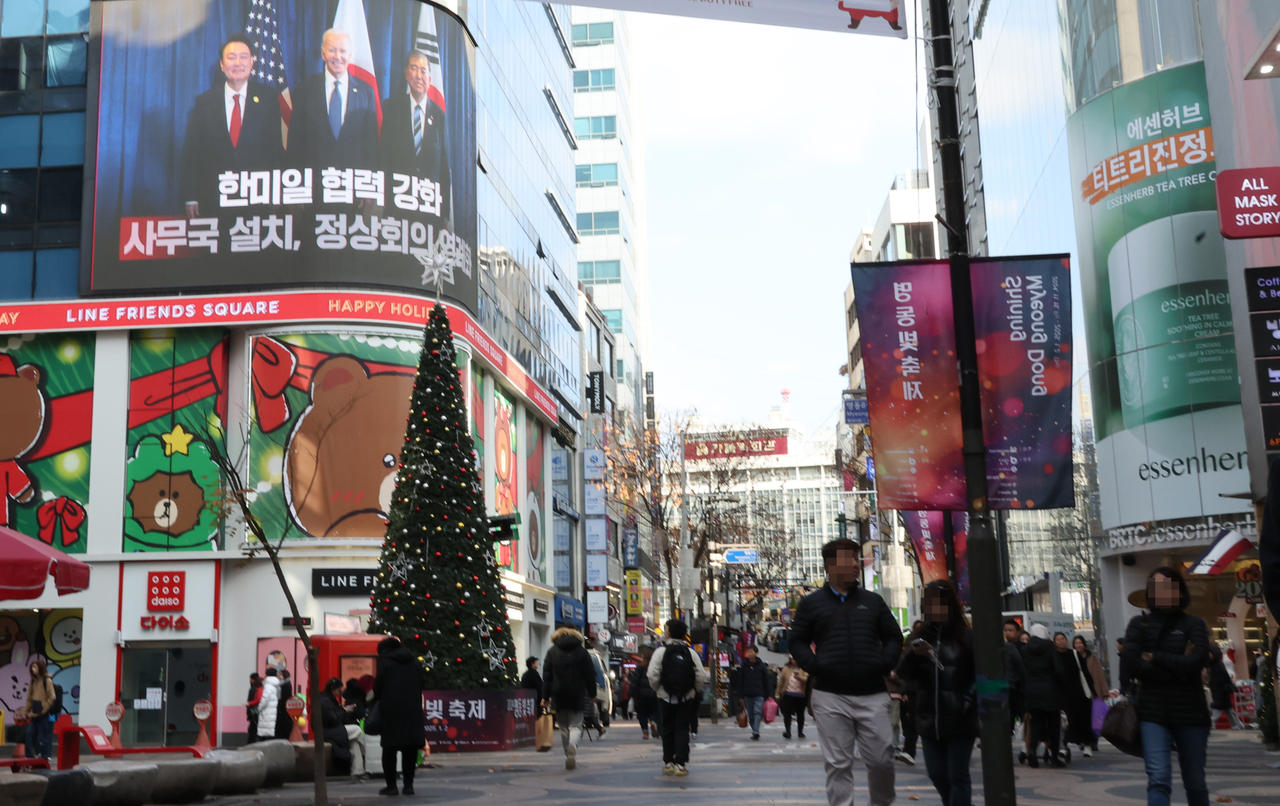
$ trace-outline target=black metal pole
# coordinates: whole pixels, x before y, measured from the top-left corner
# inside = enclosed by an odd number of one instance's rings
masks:
[[[930,0],[930,28],[934,75],[929,79],[937,98],[937,146],[940,157],[960,381],[961,413],[969,525],[967,550],[970,579],[970,603],[981,718],[981,747],[985,803],[989,806],[1014,806],[1016,802],[1010,719],[1005,678],[1002,627],[1000,556],[987,504],[986,452],[984,443],[969,258],[969,249],[952,34],[950,0]]]

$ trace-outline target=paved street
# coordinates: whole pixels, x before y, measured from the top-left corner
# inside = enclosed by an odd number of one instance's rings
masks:
[[[662,777],[660,743],[641,741],[636,723],[617,722],[602,741],[583,743],[577,771],[565,772],[561,751],[540,754],[530,751],[496,754],[433,756],[436,768],[418,771],[416,798],[397,798],[398,803],[500,804],[504,806],[550,806],[569,803],[611,804],[638,806],[664,804],[825,804],[822,763],[813,730],[805,742],[782,740],[780,723],[766,727],[759,742],[750,742],[748,732],[731,725],[712,726],[704,723],[690,765],[691,776],[681,779]],[[1145,803],[1145,781],[1140,762],[1106,746],[1094,759],[1078,759],[1066,770],[1018,768],[1019,804],[1089,804],[1095,806]],[[1280,756],[1264,753],[1253,734],[1216,732],[1211,740],[1209,770],[1211,800],[1241,804],[1280,804],[1280,770],[1267,767],[1280,762]],[[898,803],[938,804],[939,799],[929,783],[921,763],[913,768],[898,764]],[[357,785],[334,781],[330,787],[331,802],[348,806],[391,802],[376,795],[380,782]],[[221,799],[218,806],[255,803],[279,806],[308,803],[309,786],[291,785],[284,790],[247,799]],[[975,801],[981,804],[980,765],[974,754]],[[858,804],[866,804],[865,775],[858,771]],[[1179,790],[1173,802],[1186,803]]]

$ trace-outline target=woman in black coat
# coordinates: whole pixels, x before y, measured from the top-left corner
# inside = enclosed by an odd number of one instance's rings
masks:
[[[1055,767],[1066,766],[1059,756],[1061,724],[1061,711],[1065,704],[1062,655],[1048,638],[1048,631],[1042,624],[1031,626],[1029,639],[1022,649],[1026,675],[1025,706],[1030,716],[1027,761],[1030,767],[1038,767],[1037,751],[1040,744],[1044,743],[1048,749],[1051,765]]]
[[[1201,675],[1209,659],[1209,640],[1204,620],[1184,612],[1190,603],[1190,592],[1180,572],[1167,566],[1153,570],[1147,580],[1147,601],[1151,612],[1134,617],[1127,626],[1122,657],[1125,670],[1140,682],[1136,706],[1148,779],[1147,794],[1148,806],[1168,806],[1172,789],[1171,750],[1176,743],[1188,806],[1205,806],[1209,803],[1205,772],[1210,713],[1204,696]]]
[[[974,743],[979,731],[974,654],[970,629],[964,618],[963,610],[950,583],[941,579],[925,586],[922,604],[925,623],[910,635],[908,652],[903,653],[895,674],[913,689],[916,727],[923,746],[927,772],[945,806],[969,806],[971,802],[970,760]]]
[[[374,690],[380,713],[380,730],[383,768],[387,786],[379,792],[384,795],[396,795],[396,756],[398,751],[401,758],[405,794],[414,794],[413,783],[417,752],[426,744],[423,710],[423,670],[415,657],[394,637],[388,637],[378,644],[377,677]]]
[[[350,741],[345,725],[346,712],[338,698],[343,686],[340,679],[332,678],[326,684],[320,698],[321,714],[324,741],[332,745],[333,758],[338,761],[347,762],[351,761]]]
[[[1226,713],[1233,729],[1246,729],[1234,709],[1233,696],[1236,692],[1235,684],[1225,666],[1221,650],[1216,646],[1210,646],[1209,668],[1209,686],[1211,697],[1210,725],[1215,727],[1222,713]]]

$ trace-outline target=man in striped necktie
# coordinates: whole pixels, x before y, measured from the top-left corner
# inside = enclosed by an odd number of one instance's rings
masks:
[[[409,186],[399,195],[411,195],[417,200],[415,210],[437,217],[436,224],[449,220],[450,178],[444,132],[445,112],[427,95],[431,84],[429,60],[425,53],[415,50],[408,54],[404,73],[408,93],[383,100],[384,119],[381,139],[382,165],[386,172],[389,191],[405,181],[394,181],[395,174],[410,178]],[[405,209],[398,199],[397,206]],[[427,183],[430,190],[422,190]]]

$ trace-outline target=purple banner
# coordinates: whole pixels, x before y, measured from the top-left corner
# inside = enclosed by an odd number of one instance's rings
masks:
[[[948,539],[944,532],[945,520],[949,513],[951,520],[951,550],[954,554],[957,594],[963,604],[969,602],[969,579],[967,557],[968,512],[911,511],[903,513],[905,527],[915,552],[923,584],[942,579],[949,579],[947,563]]]
[[[966,508],[954,327],[949,268],[945,261],[889,264],[855,264],[852,271],[865,367],[869,414],[875,435],[874,450],[879,507],[902,510],[958,510]]]
[[[530,689],[497,691],[427,691],[424,695],[424,717],[427,740],[433,752],[459,752],[504,751],[532,746],[535,739],[538,694]]]
[[[972,262],[971,273],[987,461],[989,508],[998,510],[1074,507],[1072,466],[1071,367],[1072,334],[1069,259],[1062,256]]]

